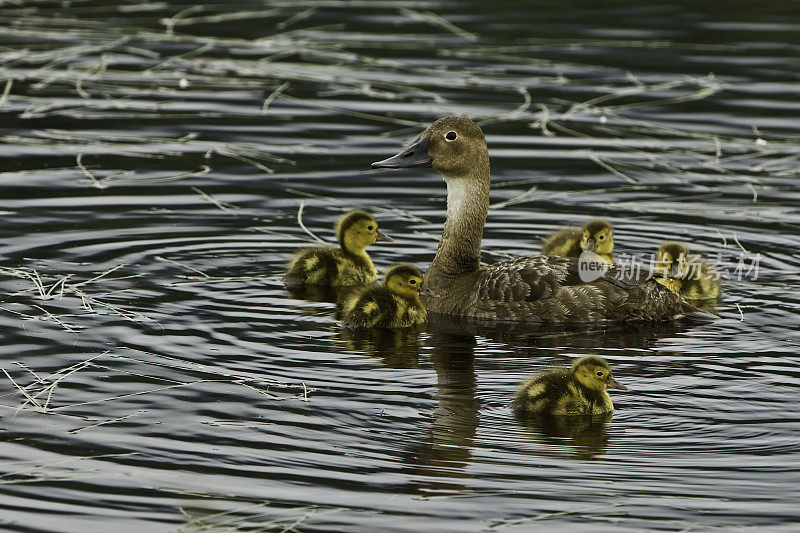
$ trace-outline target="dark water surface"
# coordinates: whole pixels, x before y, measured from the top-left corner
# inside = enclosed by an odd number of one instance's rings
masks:
[[[149,2],[0,0],[0,358],[0,528],[11,531],[526,531],[538,526],[576,531],[745,529],[795,532],[800,525],[800,358],[798,354],[800,187],[800,6],[795,2],[435,2],[419,1]],[[600,215],[614,221],[618,251],[646,255],[665,239],[683,239],[730,273],[714,323],[553,331],[431,322],[424,331],[349,333],[337,325],[333,304],[288,294],[279,279],[290,253],[311,240],[297,222],[298,208],[309,230],[330,241],[335,218],[353,207],[370,208],[397,242],[370,249],[379,270],[399,261],[428,266],[444,219],[444,184],[429,171],[367,171],[370,162],[391,155],[435,117],[454,112],[481,120],[491,152],[494,185],[484,244],[486,262],[539,251],[542,238],[554,228]],[[510,394],[531,371],[589,353],[605,356],[629,392],[615,391],[613,420],[518,422],[507,407]]]

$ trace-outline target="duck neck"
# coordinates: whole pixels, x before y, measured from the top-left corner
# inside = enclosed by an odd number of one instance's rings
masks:
[[[345,257],[347,257],[356,264],[366,266],[374,269],[374,266],[365,248],[353,245],[345,239],[345,241],[341,248]]]
[[[453,277],[476,271],[480,264],[481,242],[489,204],[489,169],[487,160],[485,167],[477,169],[471,174],[457,177],[445,177],[448,192],[446,219],[442,236],[434,259],[427,273],[435,275]]]

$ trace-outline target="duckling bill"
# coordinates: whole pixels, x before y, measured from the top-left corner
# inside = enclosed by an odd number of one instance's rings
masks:
[[[582,228],[564,228],[553,233],[544,240],[542,248],[542,253],[547,256],[578,257],[584,252],[593,252],[601,257],[606,263],[613,264],[614,260],[613,252],[614,246],[613,227],[608,221],[598,219],[586,222]]]
[[[676,242],[664,242],[658,249],[655,270],[657,276],[656,280],[673,292],[688,300],[705,300],[718,298],[721,293],[721,283],[719,274],[706,262],[696,255],[690,255],[690,250],[686,245]]]
[[[423,287],[423,277],[420,271],[411,265],[396,265],[386,272],[384,285],[371,288],[345,302],[343,307],[344,315],[343,322],[345,326],[352,329],[365,328],[403,328],[423,324],[427,318],[426,308],[420,300],[420,293],[425,292],[429,295],[436,295]]]
[[[310,285],[332,287],[357,285],[374,283],[377,279],[378,273],[370,257],[365,251],[366,247],[376,242],[390,242],[394,240],[378,230],[378,224],[374,217],[365,211],[357,210],[344,215],[337,223],[335,228],[339,247],[327,246],[305,248],[298,251],[289,264],[283,281],[287,286]]]
[[[576,359],[570,368],[544,370],[536,374],[524,382],[514,394],[512,405],[515,411],[521,414],[532,413],[558,415],[594,415],[610,413],[614,408],[613,403],[606,389],[628,390],[626,387],[613,378],[611,370],[606,360],[597,356],[588,356]]]

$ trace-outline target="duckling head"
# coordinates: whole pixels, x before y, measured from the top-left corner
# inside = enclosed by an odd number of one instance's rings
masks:
[[[426,129],[409,147],[392,157],[372,164],[372,168],[391,168],[432,167],[445,177],[445,179],[462,177],[472,174],[477,169],[489,171],[489,157],[484,135],[480,127],[468,117],[448,116],[437,120]]]
[[[581,248],[585,251],[594,252],[598,254],[609,254],[613,253],[614,244],[613,235],[613,229],[611,224],[604,220],[590,220],[584,224],[582,238],[580,244]]]
[[[423,275],[419,270],[410,265],[395,265],[386,272],[385,279],[385,286],[393,293],[404,298],[414,299],[419,297],[420,293],[424,291],[423,284]]]
[[[681,243],[675,242],[666,242],[661,244],[658,250],[655,268],[655,272],[665,277],[681,279],[687,274],[688,267],[687,263],[689,255],[689,250],[687,246]]]
[[[603,358],[596,356],[587,356],[575,360],[572,365],[572,372],[575,377],[581,384],[590,389],[600,391],[604,391],[607,389],[616,389],[627,390],[627,387],[615,380],[612,376],[612,372],[608,364]]]
[[[378,230],[378,224],[372,215],[364,211],[357,210],[349,213],[342,217],[338,222],[336,226],[336,230],[337,240],[343,249],[352,252],[361,252],[368,246],[378,241],[391,242],[394,240]]]

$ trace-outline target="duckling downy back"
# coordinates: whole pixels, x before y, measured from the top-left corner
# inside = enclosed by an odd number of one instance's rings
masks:
[[[298,251],[289,264],[283,282],[290,286],[303,284],[325,286],[347,286],[374,283],[377,279],[377,271],[365,248],[371,244],[380,241],[390,242],[393,240],[378,230],[377,221],[369,214],[361,210],[350,212],[339,219],[336,225],[336,232],[339,248],[328,246],[305,248]]]

